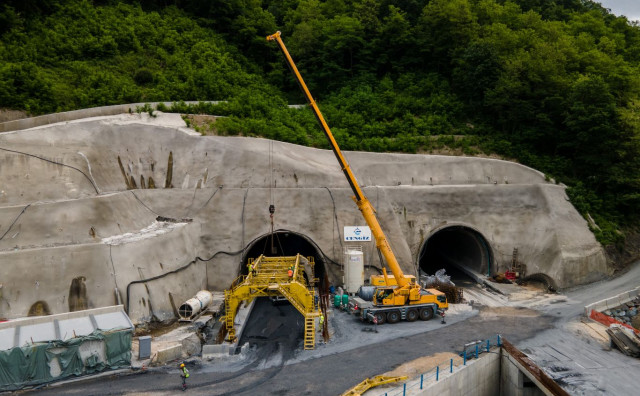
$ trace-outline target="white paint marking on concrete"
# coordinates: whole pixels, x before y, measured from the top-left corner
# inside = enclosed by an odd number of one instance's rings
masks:
[[[90,163],[88,159],[85,154],[79,151],[78,150],[78,154],[82,156],[85,160],[87,164],[88,168],[89,175],[94,185],[98,191],[98,194],[102,193],[101,192],[92,174],[92,171]]]
[[[137,232],[111,236],[106,238],[103,238],[101,242],[110,245],[117,245],[140,241],[146,239],[153,238],[170,232],[176,228],[183,227],[189,223],[184,222],[176,223],[155,221],[151,225],[142,229]]]

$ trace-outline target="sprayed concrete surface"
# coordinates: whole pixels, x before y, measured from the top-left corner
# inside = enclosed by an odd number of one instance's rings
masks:
[[[268,205],[276,204],[275,228],[304,239],[315,253],[320,271],[326,271],[330,283],[340,285],[342,277],[343,226],[364,224],[346,181],[330,151],[254,138],[199,136],[187,128],[178,114],[159,114],[155,117],[139,113],[90,118],[0,134],[0,291],[0,319],[26,316],[30,310],[59,313],[82,307],[91,308],[124,303],[134,323],[175,317],[175,308],[202,289],[223,290],[239,275],[250,248],[256,254],[270,230]],[[514,163],[490,159],[438,156],[350,152],[345,154],[376,211],[405,273],[416,275],[426,243],[442,231],[458,230],[480,236],[473,241],[482,241],[486,272],[504,271],[511,263],[513,249],[518,247],[518,259],[527,264],[528,273],[545,273],[562,288],[597,280],[609,274],[603,251],[566,196],[564,187],[548,182],[540,172]],[[363,244],[366,263],[379,266],[372,242]]]

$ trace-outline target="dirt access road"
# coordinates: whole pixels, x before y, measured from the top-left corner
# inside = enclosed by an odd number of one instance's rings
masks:
[[[301,361],[297,359],[307,352],[298,350],[302,337],[303,323],[302,318],[291,305],[273,306],[268,300],[258,301],[256,312],[250,319],[245,337],[254,347],[243,363],[235,372],[221,372],[216,369],[216,364],[200,363],[192,365],[188,393],[199,395],[338,395],[367,377],[387,372],[408,361],[440,352],[448,352],[460,350],[463,344],[472,340],[494,338],[499,333],[516,343],[531,337],[541,331],[552,327],[554,319],[528,310],[527,314],[507,317],[495,313],[493,308],[481,308],[479,314],[460,322],[443,326],[435,319],[427,323],[440,325],[431,331],[379,342],[353,349],[348,348],[348,338],[361,339],[371,333],[362,331],[364,325],[345,313],[335,312],[336,320],[353,321],[355,332],[351,335],[346,334],[338,336],[346,340],[344,351]],[[138,375],[92,380],[79,383],[67,384],[40,392],[48,395],[77,394],[108,395],[135,394],[174,394],[179,388],[180,379],[176,368],[163,368]],[[394,325],[380,325],[378,334],[397,332],[407,322]]]

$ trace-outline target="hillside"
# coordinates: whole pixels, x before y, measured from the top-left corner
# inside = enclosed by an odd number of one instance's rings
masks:
[[[344,150],[428,152],[445,148],[467,155],[502,155],[528,165],[569,186],[568,192],[578,211],[595,219],[594,233],[605,245],[620,241],[640,220],[636,208],[640,202],[640,27],[609,13],[598,4],[587,0],[386,0],[270,1],[248,0],[107,1],[9,0],[0,4],[0,108],[26,111],[33,115],[110,104],[152,101],[223,100],[227,103],[177,109],[229,116],[215,123],[219,134],[258,136],[317,147],[327,147],[310,111],[288,108],[286,104],[304,101],[277,49],[263,38],[279,29]]]

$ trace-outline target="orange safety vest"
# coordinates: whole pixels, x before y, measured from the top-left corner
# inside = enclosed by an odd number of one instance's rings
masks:
[[[288,271],[288,276],[291,277],[293,276],[293,272],[290,268]]]

